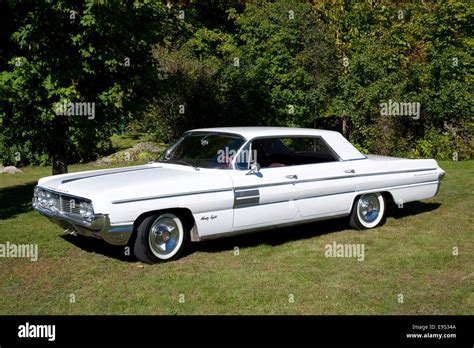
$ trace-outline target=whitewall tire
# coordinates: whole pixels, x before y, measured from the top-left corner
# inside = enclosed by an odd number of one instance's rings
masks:
[[[362,230],[363,229],[369,229],[374,228],[383,224],[385,220],[386,206],[386,201],[381,193],[368,193],[360,196],[355,200],[351,216],[350,225],[354,228]]]
[[[161,213],[163,214],[153,215],[146,218],[141,222],[137,229],[137,235],[134,246],[134,252],[136,257],[141,261],[145,263],[154,263],[162,261],[167,261],[177,259],[183,251],[186,240],[186,233],[184,225],[179,217],[172,213]]]

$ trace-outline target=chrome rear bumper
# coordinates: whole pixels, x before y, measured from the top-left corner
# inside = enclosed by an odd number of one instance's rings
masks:
[[[438,182],[437,189],[435,194],[436,196],[439,192],[441,185],[441,183],[445,176],[445,171],[441,171],[438,176]]]

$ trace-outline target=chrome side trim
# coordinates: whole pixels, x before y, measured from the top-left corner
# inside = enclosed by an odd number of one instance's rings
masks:
[[[264,184],[258,185],[253,185],[237,187],[234,189],[238,190],[257,189],[255,188],[271,187],[276,186],[293,185],[303,183],[322,181],[334,180],[343,179],[354,178],[354,175],[353,175],[347,174],[349,175],[332,177],[313,179],[295,180],[291,181],[287,181],[275,183]]]
[[[303,183],[323,181],[344,179],[362,177],[382,175],[398,174],[436,170],[438,168],[428,168],[426,169],[419,169],[376,173],[364,174],[356,174],[354,175],[350,174],[343,176],[319,178],[317,179],[311,179],[297,180],[289,182],[289,181],[274,183],[258,185],[240,186],[240,187],[220,189],[206,190],[183,193],[153,196],[119,200],[112,201],[112,204],[119,204],[150,200],[185,196],[203,194],[233,191],[249,190],[282,185],[291,185]]]
[[[218,189],[208,190],[196,191],[184,193],[173,194],[144,197],[129,199],[118,200],[112,201],[112,204],[120,204],[134,202],[149,200],[168,198],[179,197],[183,196],[196,195],[202,194],[215,193],[233,191],[233,188],[227,188],[223,189]]]
[[[433,181],[426,181],[418,183],[394,186],[382,187],[371,189],[356,191],[354,192],[358,193],[362,193],[379,192],[387,190],[391,190],[405,188],[421,186],[437,184],[439,180],[435,180]]]
[[[415,169],[407,170],[393,171],[377,173],[363,174],[357,174],[353,176],[355,177],[364,177],[369,176],[386,175],[395,174],[410,173],[414,172],[431,171],[439,169],[437,168],[427,168],[423,169]]]
[[[274,204],[286,203],[291,201],[295,201],[294,202],[317,198],[331,196],[340,195],[344,194],[355,193],[355,191],[347,191],[343,192],[340,192],[328,194],[312,196],[303,198],[292,199],[265,203],[259,203],[258,201],[254,204],[250,203],[247,205],[238,206],[234,205],[234,209],[237,208],[242,208],[258,206],[262,206]]]
[[[133,228],[133,224],[129,225],[119,226],[110,226],[109,231],[110,233],[125,232],[132,232]]]
[[[347,194],[351,193],[355,193],[357,191],[352,190],[351,191],[347,191],[334,193],[321,195],[313,196],[302,198],[296,199],[299,200],[304,200],[316,198],[332,196],[337,195]]]
[[[253,190],[236,190],[235,193],[235,198],[238,199],[246,198],[255,196],[259,196],[259,190],[257,189]]]
[[[388,186],[380,187],[353,191],[356,195],[368,193],[380,192],[394,190],[420,186],[433,185],[438,184],[438,180],[433,180],[435,181],[426,181],[418,183],[409,184],[394,186]]]
[[[347,213],[327,216],[312,217],[308,219],[304,219],[296,221],[292,221],[270,225],[261,226],[255,227],[251,227],[247,229],[239,229],[228,232],[201,236],[195,241],[202,241],[226,237],[267,230],[282,228],[290,226],[294,226],[313,222],[327,220],[331,219],[335,219],[346,216],[347,216],[351,213]],[[343,192],[336,194],[352,193],[379,192],[379,191],[410,187],[419,186],[439,184],[441,183],[437,180],[433,181],[428,181],[419,183],[388,187],[381,187],[373,189],[367,190]],[[335,195],[334,193],[329,195],[325,195],[308,197],[301,199],[308,199],[326,196]],[[281,203],[283,202],[274,202],[272,203],[267,203],[265,204]]]
[[[358,194],[364,193],[379,192],[389,190],[412,187],[428,185],[438,184],[437,180],[433,181],[427,181],[413,184],[409,184],[396,186],[380,187],[371,189],[356,191],[347,191],[329,194],[312,196],[303,198],[294,199],[293,201],[298,202],[296,201],[303,200],[312,199],[322,197],[332,196],[342,194],[347,194],[351,193]],[[292,200],[281,200],[283,201],[278,201],[266,203],[260,203],[257,205],[266,205],[284,203],[291,201]],[[245,208],[248,206],[242,206],[240,207],[234,207],[237,208]],[[221,210],[215,210],[212,212],[217,212]],[[221,209],[226,210],[228,209]]]
[[[260,194],[258,189],[252,189],[250,190],[235,190],[234,193],[234,204],[233,209],[238,208],[251,206],[258,205],[259,203]]]
[[[309,179],[297,180],[290,182],[287,181],[275,183],[259,185],[253,185],[237,187],[234,189],[239,190],[258,188],[275,186],[305,183],[324,181],[332,180],[347,179],[352,178],[373,176],[384,175],[397,174],[426,171],[437,170],[437,168],[429,168],[427,169],[418,169],[412,170],[394,171],[377,173],[363,174],[348,174],[344,176],[327,177],[314,179]]]
[[[367,157],[363,154],[361,154],[365,157],[361,158],[357,158],[353,159],[343,160],[343,162],[348,162],[352,161],[365,160],[369,158]]]

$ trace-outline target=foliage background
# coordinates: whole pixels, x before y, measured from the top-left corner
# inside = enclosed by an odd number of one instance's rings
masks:
[[[406,1],[368,0],[363,2],[342,0],[286,1],[176,1],[168,3],[143,0],[29,1],[0,1],[0,22],[3,26],[0,37],[0,161],[4,164],[52,164],[58,173],[67,169],[67,163],[86,162],[111,151],[110,136],[126,126],[126,132],[145,132],[158,142],[170,143],[186,130],[199,127],[242,125],[260,125],[325,128],[340,131],[363,152],[397,156],[471,159],[473,155],[473,55],[473,4],[469,1]],[[52,106],[58,101],[84,101],[96,103],[96,119],[56,116]],[[419,102],[421,106],[420,120],[406,116],[380,116],[380,104],[389,100],[403,102]],[[22,155],[18,162],[16,152]]]

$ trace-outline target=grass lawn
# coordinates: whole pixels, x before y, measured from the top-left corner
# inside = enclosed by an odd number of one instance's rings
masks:
[[[474,229],[473,212],[474,162],[440,162],[441,167],[447,171],[439,196],[427,200],[407,204],[401,209],[395,209],[381,228],[364,232],[350,230],[344,220],[330,221],[194,244],[185,257],[175,262],[146,266],[125,255],[123,247],[110,246],[99,240],[63,235],[61,229],[31,209],[31,198],[36,179],[50,174],[51,168],[26,168],[19,174],[0,174],[0,243],[38,244],[39,258],[37,262],[16,258],[0,258],[0,314],[305,314],[474,314]],[[325,245],[335,243],[363,243],[365,247],[364,262],[353,258],[329,258],[324,255]],[[87,165],[70,166],[70,171],[98,169]],[[455,247],[460,251],[457,256],[452,255]],[[238,256],[233,250],[239,248]]]

